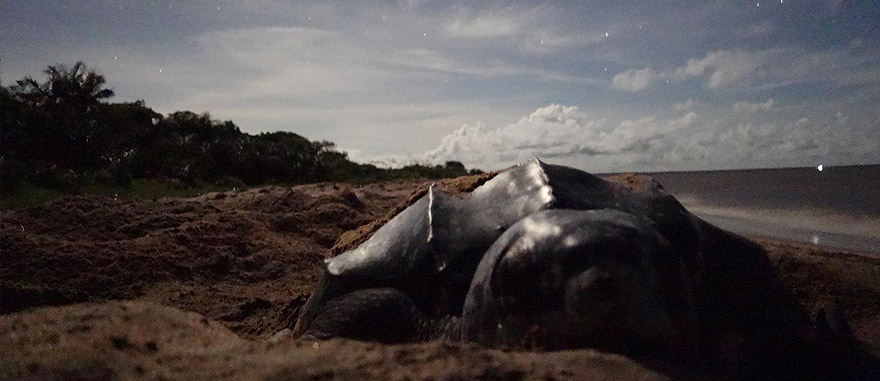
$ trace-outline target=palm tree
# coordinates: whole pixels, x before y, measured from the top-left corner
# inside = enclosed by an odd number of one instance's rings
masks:
[[[29,76],[19,80],[13,90],[20,100],[32,106],[50,106],[55,105],[67,108],[73,108],[66,111],[75,111],[87,112],[102,100],[114,96],[113,90],[102,88],[106,81],[105,77],[93,71],[88,70],[85,64],[77,61],[70,69],[63,65],[48,66],[44,72],[49,77],[45,83],[39,83]]]
[[[47,76],[47,80],[41,83],[27,76],[11,88],[15,99],[44,116],[44,122],[31,126],[28,134],[43,143],[41,149],[47,151],[42,154],[49,163],[55,163],[61,167],[76,170],[93,170],[101,166],[102,136],[106,135],[104,129],[109,126],[102,126],[97,123],[97,109],[102,100],[114,96],[114,91],[103,88],[106,81],[105,77],[90,70],[80,61],[69,68],[63,65],[48,66],[44,72]]]

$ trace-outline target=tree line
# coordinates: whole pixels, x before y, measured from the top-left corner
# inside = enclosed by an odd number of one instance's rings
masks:
[[[353,162],[330,141],[311,141],[295,133],[281,131],[254,135],[241,132],[233,122],[213,120],[209,114],[180,111],[163,115],[146,106],[143,101],[120,103],[106,102],[115,94],[105,86],[106,78],[79,62],[72,66],[49,66],[44,72],[47,78],[41,82],[27,76],[8,87],[0,86],[0,187],[5,194],[23,183],[59,189],[74,188],[85,183],[102,182],[125,186],[135,179],[171,179],[189,184],[222,182],[255,185],[271,183],[305,183],[325,181],[371,181],[410,177],[440,178],[457,176],[469,173],[461,163],[453,161],[440,165],[412,165],[394,170]]]

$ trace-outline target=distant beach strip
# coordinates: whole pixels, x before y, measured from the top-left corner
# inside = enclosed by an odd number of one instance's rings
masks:
[[[869,252],[880,256],[880,191],[880,165],[836,167],[826,165],[821,172],[814,168],[800,168],[656,173],[648,174],[660,181],[666,190],[680,200],[690,211],[711,223],[737,233],[782,238],[821,246]]]
[[[802,211],[763,209],[759,210],[710,207],[683,203],[691,212],[711,223],[730,231],[746,235],[759,235],[787,239],[832,248],[848,249],[867,252],[880,256],[880,218],[872,217],[853,217],[819,211]]]

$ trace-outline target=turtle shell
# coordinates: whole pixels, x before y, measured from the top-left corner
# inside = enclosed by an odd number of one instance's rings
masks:
[[[495,240],[511,226],[527,216],[547,209],[570,209],[577,210],[614,209],[643,217],[677,248],[684,248],[686,252],[696,252],[697,229],[692,217],[674,198],[667,194],[653,181],[644,181],[647,185],[635,191],[623,185],[612,183],[580,170],[549,164],[533,159],[501,173],[474,190],[467,198],[461,199],[445,195],[433,186],[425,195],[389,221],[358,247],[326,260],[326,269],[318,288],[302,312],[307,315],[310,309],[328,300],[359,289],[374,287],[391,287],[401,290],[412,297],[418,306],[428,313],[459,315],[477,264]]]

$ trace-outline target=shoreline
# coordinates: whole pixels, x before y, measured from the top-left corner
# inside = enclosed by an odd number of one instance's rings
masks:
[[[817,213],[810,211],[739,208],[727,208],[705,205],[684,203],[685,207],[696,216],[716,226],[740,235],[770,238],[839,251],[853,251],[867,253],[880,258],[880,219],[873,217],[854,217],[835,214]]]
[[[758,234],[751,234],[735,233],[744,237],[757,243],[766,249],[770,246],[782,246],[794,249],[806,250],[817,255],[840,255],[855,256],[870,259],[880,259],[880,251],[865,250],[825,245],[826,244],[815,244],[781,237]]]

